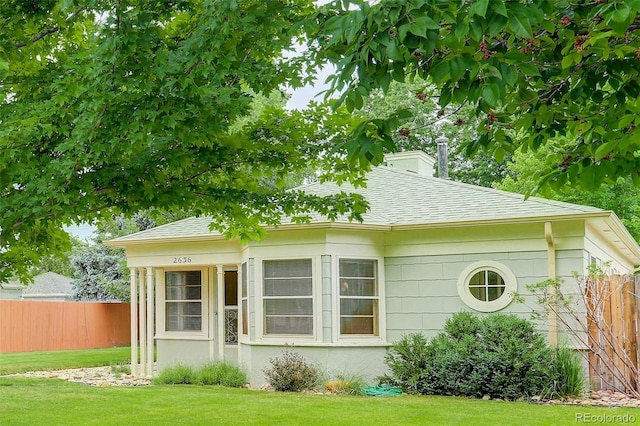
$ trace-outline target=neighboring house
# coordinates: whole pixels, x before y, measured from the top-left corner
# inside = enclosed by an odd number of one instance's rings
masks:
[[[69,301],[74,300],[72,283],[73,279],[53,272],[47,272],[42,274],[35,276],[32,283],[25,287],[22,293],[22,299],[27,300],[56,301]]]
[[[13,282],[3,283],[0,282],[0,300],[18,300],[21,298],[23,290],[26,287],[22,284]]]
[[[386,371],[383,360],[387,347],[407,333],[421,332],[430,337],[442,330],[445,320],[458,311],[514,313],[529,318],[535,299],[524,287],[554,277],[563,277],[569,289],[575,288],[572,271],[583,272],[591,261],[609,262],[612,272],[629,273],[640,261],[640,248],[613,212],[582,206],[519,195],[432,177],[434,160],[420,151],[387,156],[387,164],[369,172],[367,188],[339,187],[330,183],[314,183],[303,188],[310,193],[325,195],[343,189],[363,194],[371,205],[361,224],[343,219],[331,222],[317,216],[310,224],[298,225],[286,221],[261,241],[244,243],[209,231],[209,218],[191,218],[109,241],[109,245],[124,247],[131,272],[132,290],[132,324],[140,322],[140,336],[136,327],[132,331],[134,341],[140,339],[142,370],[135,373],[151,375],[154,338],[159,370],[176,363],[202,364],[207,361],[225,359],[239,362],[248,369],[253,386],[265,383],[263,369],[288,345],[329,372],[359,374],[370,380]],[[552,341],[557,339],[555,330],[540,326]],[[513,300],[515,290],[525,297],[525,304]],[[137,359],[136,344],[132,345],[132,357]],[[142,305],[135,307],[138,294]]]

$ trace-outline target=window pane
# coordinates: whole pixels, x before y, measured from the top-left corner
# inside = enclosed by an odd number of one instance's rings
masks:
[[[170,286],[189,285],[201,285],[201,271],[167,271],[165,274],[166,285]]]
[[[265,286],[264,295],[267,296],[310,296],[312,293],[312,278],[290,278],[288,279],[265,279],[264,288]]]
[[[343,296],[377,296],[377,288],[375,279],[347,279],[341,278],[340,294]]]
[[[294,260],[288,260],[266,261],[264,263],[264,277],[269,278],[308,277],[312,277],[312,264],[311,259],[298,259]]]
[[[248,285],[247,266],[247,262],[243,263],[241,267],[242,269],[242,297],[244,298],[248,296]]]
[[[265,320],[265,334],[292,334],[307,335],[312,334],[313,328],[313,317],[287,317],[279,316],[275,317],[267,316]]]
[[[485,271],[481,271],[479,272],[478,272],[472,276],[469,282],[469,285],[482,285],[486,284],[485,281]]]
[[[340,315],[344,316],[353,315],[374,315],[374,306],[375,302],[374,300],[360,299],[356,299],[342,298],[340,301]]]
[[[312,302],[312,298],[306,298],[304,299],[269,299],[265,300],[265,311],[266,315],[312,315],[313,311]]]
[[[340,322],[340,330],[341,334],[374,334],[374,317],[341,317]]]
[[[485,287],[483,286],[469,286],[469,289],[472,295],[477,299],[482,301],[486,301],[486,294]]]
[[[237,277],[238,275],[236,271],[227,271],[224,273],[225,289],[225,306],[237,306],[238,302],[238,296],[237,298],[238,288],[238,282]]]
[[[247,300],[245,299],[243,300],[242,301],[242,334],[247,335],[248,335],[248,317],[247,304]]]
[[[340,269],[339,273],[340,277],[360,277],[375,278],[375,267],[377,261],[373,260],[340,259]]]
[[[488,295],[489,301],[492,301],[498,299],[504,292],[505,288],[503,287],[489,287],[488,290]]]
[[[487,271],[487,277],[488,275],[487,284],[492,285],[504,285],[504,282],[502,278],[497,272],[491,271]]]

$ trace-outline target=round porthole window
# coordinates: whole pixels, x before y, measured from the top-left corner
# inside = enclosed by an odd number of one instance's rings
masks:
[[[500,310],[507,306],[513,299],[513,294],[517,289],[517,281],[515,275],[505,266],[498,262],[490,261],[481,261],[473,264],[464,269],[458,279],[458,293],[464,303],[473,309],[483,312],[491,312]]]

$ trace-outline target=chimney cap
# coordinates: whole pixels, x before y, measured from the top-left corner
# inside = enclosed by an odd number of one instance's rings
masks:
[[[448,138],[443,135],[435,139],[437,144],[442,144],[440,143],[448,144],[449,140]]]

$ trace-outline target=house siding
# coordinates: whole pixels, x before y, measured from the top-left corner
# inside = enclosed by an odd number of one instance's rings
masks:
[[[387,372],[384,362],[384,357],[387,348],[381,346],[373,347],[368,346],[340,347],[306,347],[297,345],[290,349],[302,355],[311,364],[318,368],[321,374],[326,374],[329,379],[336,379],[337,375],[352,376],[359,376],[369,383],[375,383],[375,378]],[[282,346],[244,345],[242,349],[243,356],[242,365],[249,373],[250,383],[254,386],[260,386],[266,383],[264,369],[269,367],[271,359],[281,356],[284,350]]]
[[[388,341],[395,342],[405,334],[412,332],[420,332],[431,338],[442,330],[446,319],[456,312],[473,310],[464,303],[457,293],[457,281],[460,275],[468,265],[479,260],[490,260],[502,263],[516,275],[518,283],[518,292],[525,298],[525,304],[513,302],[500,312],[529,316],[530,311],[526,305],[535,304],[535,298],[526,291],[525,285],[542,281],[547,278],[547,251],[536,251],[512,253],[503,251],[489,254],[485,253],[470,253],[462,255],[413,256],[385,259],[387,304],[387,321]]]

